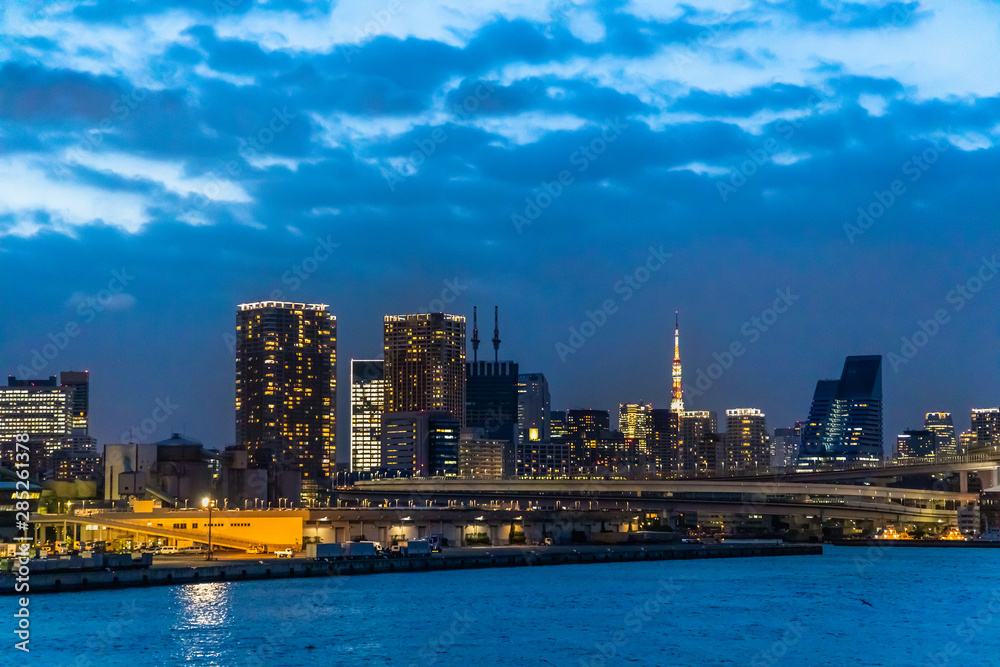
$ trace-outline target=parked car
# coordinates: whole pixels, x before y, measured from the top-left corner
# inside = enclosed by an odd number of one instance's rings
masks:
[[[280,558],[286,557],[289,558],[293,557],[294,553],[292,549],[288,548],[289,549],[277,550],[274,552],[277,557]]]
[[[207,552],[207,547],[200,545],[193,545],[178,549],[178,553],[183,554],[201,554]]]
[[[246,550],[246,554],[263,554],[267,553],[267,549],[266,545],[255,545]]]

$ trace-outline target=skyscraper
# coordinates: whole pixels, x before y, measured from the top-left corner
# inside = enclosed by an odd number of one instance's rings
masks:
[[[304,501],[314,499],[336,463],[336,359],[337,321],[324,304],[265,301],[238,305],[236,328],[236,446],[248,451],[253,467],[264,468],[274,472],[298,472],[302,478],[302,497]]]
[[[679,348],[679,314],[675,311],[675,341],[674,357],[672,367],[672,391],[671,410],[679,414],[684,411],[682,383],[682,369]]]
[[[89,371],[62,371],[60,375],[60,386],[67,388],[72,390],[71,411],[71,428],[77,435],[87,435],[89,431]]]
[[[29,470],[33,476],[47,469],[48,459],[58,451],[64,448],[71,433],[73,389],[57,385],[56,377],[52,376],[45,380],[20,380],[9,375],[7,387],[0,387],[0,463],[11,467],[15,462],[15,435],[28,434],[30,438],[26,444],[30,451]]]
[[[464,425],[466,404],[465,391],[465,317],[440,313],[429,314],[387,315],[384,319],[384,354],[386,389],[386,412],[399,412],[429,410],[449,412]]]
[[[936,440],[935,453],[939,456],[945,456],[956,455],[958,452],[958,445],[951,413],[941,412],[932,412],[926,414],[924,424],[925,430],[934,432]]]
[[[519,440],[541,441],[548,442],[552,436],[550,423],[551,403],[548,383],[543,373],[523,373],[519,376],[518,385],[518,426]]]
[[[915,458],[925,458],[934,457],[936,453],[937,437],[935,433],[929,430],[906,430],[904,433],[897,436],[896,458],[900,459]]]
[[[572,409],[567,412],[567,437],[571,443],[571,464],[574,474],[580,473],[586,474],[599,467],[602,458],[601,445],[602,437],[610,428],[610,414],[607,410]]]
[[[725,444],[725,466],[728,471],[735,471],[767,467],[770,462],[770,450],[766,425],[766,418],[763,412],[758,409],[727,409],[727,428],[724,440]]]
[[[772,439],[771,454],[771,466],[781,468],[794,465],[797,457],[802,436],[803,422],[799,421],[795,427],[784,428],[780,427],[774,429],[774,435]]]
[[[384,364],[382,360],[351,360],[351,415],[350,419],[351,445],[351,470],[367,472],[380,468],[381,462],[382,445],[381,440],[382,416],[384,412],[384,398],[386,383],[384,377]]]
[[[878,464],[883,452],[881,355],[847,357],[840,380],[822,380],[818,382],[797,461],[797,468],[802,471],[830,468],[845,468]]]
[[[677,473],[678,461],[679,421],[680,414],[671,409],[651,409],[650,414],[650,426],[647,447],[649,456],[652,461],[653,471],[666,478],[672,477]]]
[[[495,362],[479,361],[465,364],[466,369],[465,386],[465,427],[484,429],[486,439],[507,441],[513,443],[517,441],[518,389],[519,379],[518,364],[512,361]]]
[[[711,411],[684,411],[679,414],[679,429],[678,448],[679,470],[682,476],[695,476],[715,473],[720,463],[721,456],[716,413]]]
[[[971,419],[971,431],[975,433],[976,437],[976,447],[985,447],[1000,444],[1000,408],[984,408],[980,409],[973,409]]]
[[[389,472],[409,476],[424,477],[432,476],[455,477],[459,473],[458,461],[461,430],[458,419],[448,411],[425,411],[389,412],[383,415],[383,440],[382,467]]]

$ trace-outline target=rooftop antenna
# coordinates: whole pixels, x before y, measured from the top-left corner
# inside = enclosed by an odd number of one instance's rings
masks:
[[[477,363],[478,349],[480,342],[478,335],[477,316],[477,309],[474,305],[474,325],[472,341],[474,359],[474,363]]]
[[[501,341],[499,337],[498,322],[498,306],[495,306],[495,323],[494,336],[492,340],[493,345],[495,352],[495,363],[498,363],[498,352]]]

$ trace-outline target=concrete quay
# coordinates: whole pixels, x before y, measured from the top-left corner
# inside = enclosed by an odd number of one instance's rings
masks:
[[[392,573],[481,569],[491,568],[652,561],[816,555],[822,554],[822,545],[744,544],[679,545],[595,545],[516,547],[488,547],[453,549],[424,558],[404,558],[321,561],[300,558],[282,559],[240,558],[208,562],[200,560],[154,562],[151,567],[96,570],[32,571],[30,575],[30,591],[15,594],[15,574],[0,574],[0,595],[19,595],[34,593],[66,592],[196,583]]]

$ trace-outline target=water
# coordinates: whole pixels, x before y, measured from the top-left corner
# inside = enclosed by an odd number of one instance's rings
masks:
[[[972,549],[879,549],[827,547],[823,556],[584,565],[212,584],[32,596],[32,653],[24,654],[5,646],[3,664],[98,666],[191,665],[435,665],[464,667],[490,665],[655,665],[938,666],[1000,665],[1000,551]],[[8,619],[13,600],[5,597],[2,617]]]

